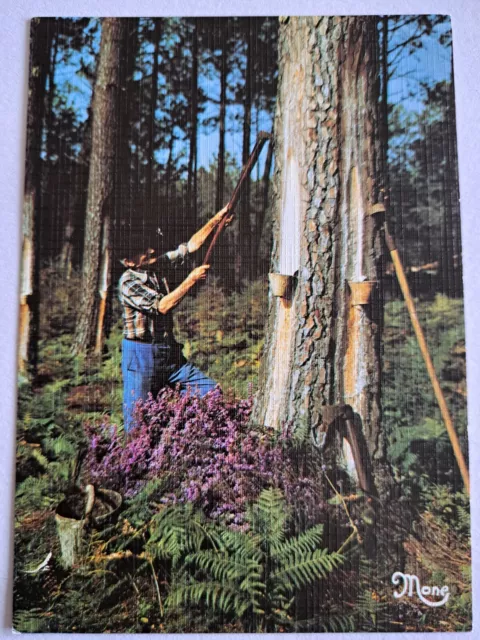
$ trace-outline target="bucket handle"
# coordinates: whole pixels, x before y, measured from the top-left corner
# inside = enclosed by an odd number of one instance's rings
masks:
[[[85,488],[85,492],[87,496],[87,500],[85,510],[84,518],[86,521],[89,517],[93,509],[95,500],[95,490],[93,484],[88,484]]]

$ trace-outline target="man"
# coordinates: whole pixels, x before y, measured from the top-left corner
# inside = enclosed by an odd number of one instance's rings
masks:
[[[184,297],[196,283],[206,278],[209,264],[195,268],[178,287],[170,292],[166,279],[161,276],[160,283],[154,270],[171,265],[200,248],[211,233],[229,212],[228,205],[211,219],[185,243],[176,249],[157,256],[152,248],[135,258],[121,260],[126,269],[119,282],[119,296],[123,311],[124,337],[122,344],[122,370],[124,389],[124,425],[127,432],[133,428],[133,410],[138,399],[146,399],[150,392],[155,397],[162,387],[179,385],[183,393],[190,388],[193,393],[202,396],[215,387],[216,383],[187,361],[173,335],[173,318],[170,312]]]

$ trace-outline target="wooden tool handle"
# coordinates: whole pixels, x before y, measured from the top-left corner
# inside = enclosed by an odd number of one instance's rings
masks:
[[[247,179],[256,163],[266,141],[271,139],[271,134],[261,131],[258,135],[256,143],[251,153],[247,162],[243,168],[240,177],[232,195],[227,205],[229,213],[233,213],[233,210],[240,196],[242,187]],[[210,256],[220,234],[226,225],[229,216],[227,213],[218,226],[208,248],[208,249],[202,264],[204,265],[209,263]]]
[[[400,256],[393,239],[389,232],[387,221],[385,219],[384,231],[386,244],[391,256],[397,278],[403,295],[413,328],[433,389],[453,450],[466,490],[467,494],[470,495],[470,485],[469,472],[451,416],[441,387],[435,370],[422,327],[421,327]]]

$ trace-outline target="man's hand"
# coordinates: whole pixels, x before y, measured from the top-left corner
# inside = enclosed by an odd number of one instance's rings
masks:
[[[205,279],[210,265],[202,265],[192,270],[191,272],[180,285],[166,296],[160,299],[158,306],[159,313],[166,314],[177,305],[197,282]]]
[[[214,218],[219,224],[222,221],[225,216],[229,215],[231,211],[230,206],[228,203],[227,205],[216,214]]]
[[[187,246],[189,254],[197,251],[203,244],[212,231],[218,226],[225,217],[230,215],[231,219],[231,209],[229,204],[228,204],[216,214],[210,218],[206,224],[189,239]]]
[[[194,283],[206,279],[208,269],[210,268],[210,265],[202,265],[190,271],[192,272],[187,276],[187,280]]]

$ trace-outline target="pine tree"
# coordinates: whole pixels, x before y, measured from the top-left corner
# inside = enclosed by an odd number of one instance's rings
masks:
[[[82,285],[77,326],[74,341],[75,352],[84,352],[94,346],[100,299],[98,292],[106,282],[104,275],[108,272],[108,268],[102,270],[102,278],[100,278],[100,266],[101,246],[103,255],[110,244],[111,211],[114,188],[114,174],[118,119],[117,108],[118,84],[118,73],[120,62],[121,49],[126,23],[121,19],[107,18],[102,21],[102,36],[98,68],[92,108],[92,143],[88,190],[82,275]]]

